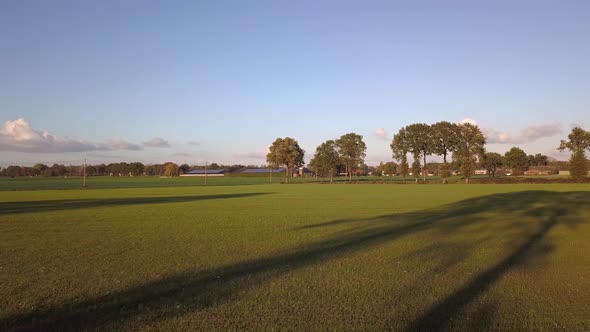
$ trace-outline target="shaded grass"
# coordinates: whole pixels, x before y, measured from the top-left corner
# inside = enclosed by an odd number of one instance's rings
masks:
[[[391,329],[424,330],[434,329],[471,330],[561,328],[575,330],[589,328],[588,279],[579,277],[589,272],[584,248],[588,249],[590,191],[585,186],[360,186],[255,186],[228,188],[208,188],[211,193],[196,189],[156,198],[137,204],[142,198],[131,198],[131,204],[122,204],[127,198],[99,197],[83,200],[76,209],[47,208],[54,202],[56,206],[73,199],[45,200],[38,210],[35,200],[23,201],[17,197],[8,205],[0,205],[3,231],[1,256],[16,279],[6,283],[19,291],[3,290],[3,295],[24,297],[4,301],[0,318],[0,328],[22,327],[42,330],[125,329],[249,328],[254,329],[284,328]],[[52,262],[102,272],[88,275],[86,282],[105,283],[99,288],[88,287],[64,270],[36,278],[10,265],[26,263],[29,272]],[[36,231],[51,231],[55,226],[60,231],[49,235],[69,242],[53,248],[47,243],[14,261],[8,257],[18,245],[13,236],[23,235],[33,248]],[[153,190],[112,190],[110,196],[153,194]],[[94,244],[89,250],[106,252],[102,255],[82,255],[65,251]],[[101,215],[100,223],[75,221],[91,212]],[[120,238],[116,241],[99,241],[115,228]],[[33,225],[43,230],[32,230],[25,220],[43,221]],[[100,196],[108,191],[86,192],[85,196]],[[510,301],[510,294],[520,294],[518,301]],[[97,226],[98,232],[85,234]],[[64,220],[69,227],[60,227]],[[77,244],[76,236],[84,237]],[[37,257],[41,250],[49,251]]]

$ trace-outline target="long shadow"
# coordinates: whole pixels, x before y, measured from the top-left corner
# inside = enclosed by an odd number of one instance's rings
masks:
[[[486,222],[479,214],[492,211],[527,216],[551,216],[539,225],[539,229],[500,263],[475,278],[467,285],[432,308],[422,317],[410,325],[409,330],[443,326],[452,318],[457,316],[465,306],[483,292],[504,273],[512,267],[523,263],[534,254],[543,254],[531,249],[548,234],[551,228],[560,222],[559,217],[565,215],[574,216],[590,202],[590,192],[578,192],[560,193],[540,191],[525,192],[493,195],[466,200],[437,209],[416,213],[395,214],[353,221],[363,226],[348,232],[339,233],[330,238],[280,253],[274,256],[251,260],[202,271],[189,271],[83,301],[73,302],[40,310],[36,310],[0,317],[0,329],[57,330],[77,330],[85,328],[112,327],[123,321],[136,320],[146,324],[154,320],[161,320],[226,302],[237,296],[241,290],[250,289],[293,270],[354,254],[365,249],[426,231],[446,232],[459,230],[468,225]]]
[[[182,196],[141,197],[101,199],[89,199],[57,200],[26,201],[14,202],[4,202],[0,203],[0,215],[6,215],[27,213],[46,212],[69,210],[100,207],[111,207],[128,205],[155,204],[177,203],[221,199],[225,199],[249,197],[270,194],[268,193],[241,193],[237,194],[196,195]]]
[[[405,331],[427,331],[436,330],[440,331],[453,330],[452,321],[451,319],[458,316],[464,308],[468,305],[511,269],[522,264],[526,263],[527,259],[531,259],[535,246],[542,241],[551,229],[559,223],[558,218],[567,212],[562,208],[558,208],[553,211],[547,210],[546,221],[542,223],[538,230],[533,234],[521,245],[516,248],[511,254],[495,265],[481,273],[464,286],[433,306],[411,324]]]

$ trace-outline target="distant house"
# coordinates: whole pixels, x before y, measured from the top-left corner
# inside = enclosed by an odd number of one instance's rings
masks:
[[[193,170],[186,173],[179,175],[182,176],[217,176],[215,177],[224,176],[225,174],[225,170],[221,169],[223,170]]]
[[[477,175],[488,175],[488,170],[484,169],[477,169],[479,170],[475,170],[474,174]]]
[[[528,170],[524,172],[524,175],[556,175],[560,173],[558,169],[558,168],[550,166],[531,166]]]

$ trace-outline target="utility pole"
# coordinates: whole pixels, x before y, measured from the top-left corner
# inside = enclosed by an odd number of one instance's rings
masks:
[[[84,159],[83,174],[83,186],[85,189],[86,185],[86,167],[87,169],[86,162],[86,158]]]
[[[207,174],[208,176],[207,172],[208,174],[207,168],[208,164],[207,166],[207,161],[205,161],[205,185],[207,185]]]

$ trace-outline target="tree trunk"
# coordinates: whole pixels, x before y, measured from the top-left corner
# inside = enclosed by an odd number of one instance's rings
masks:
[[[289,166],[287,166],[286,169],[286,175],[285,173],[286,179],[285,177],[286,183],[289,183]]]
[[[330,173],[330,183],[333,183],[333,173]]]
[[[468,184],[469,183],[469,179],[467,176],[465,179],[465,183]]]
[[[423,161],[424,161],[423,168],[423,180],[426,184],[426,152],[424,152]]]
[[[447,182],[446,174],[448,174],[447,171],[447,166],[448,168],[447,161],[447,155],[446,148],[443,154],[443,162],[445,169],[445,173],[443,177],[443,184],[446,184]]]

